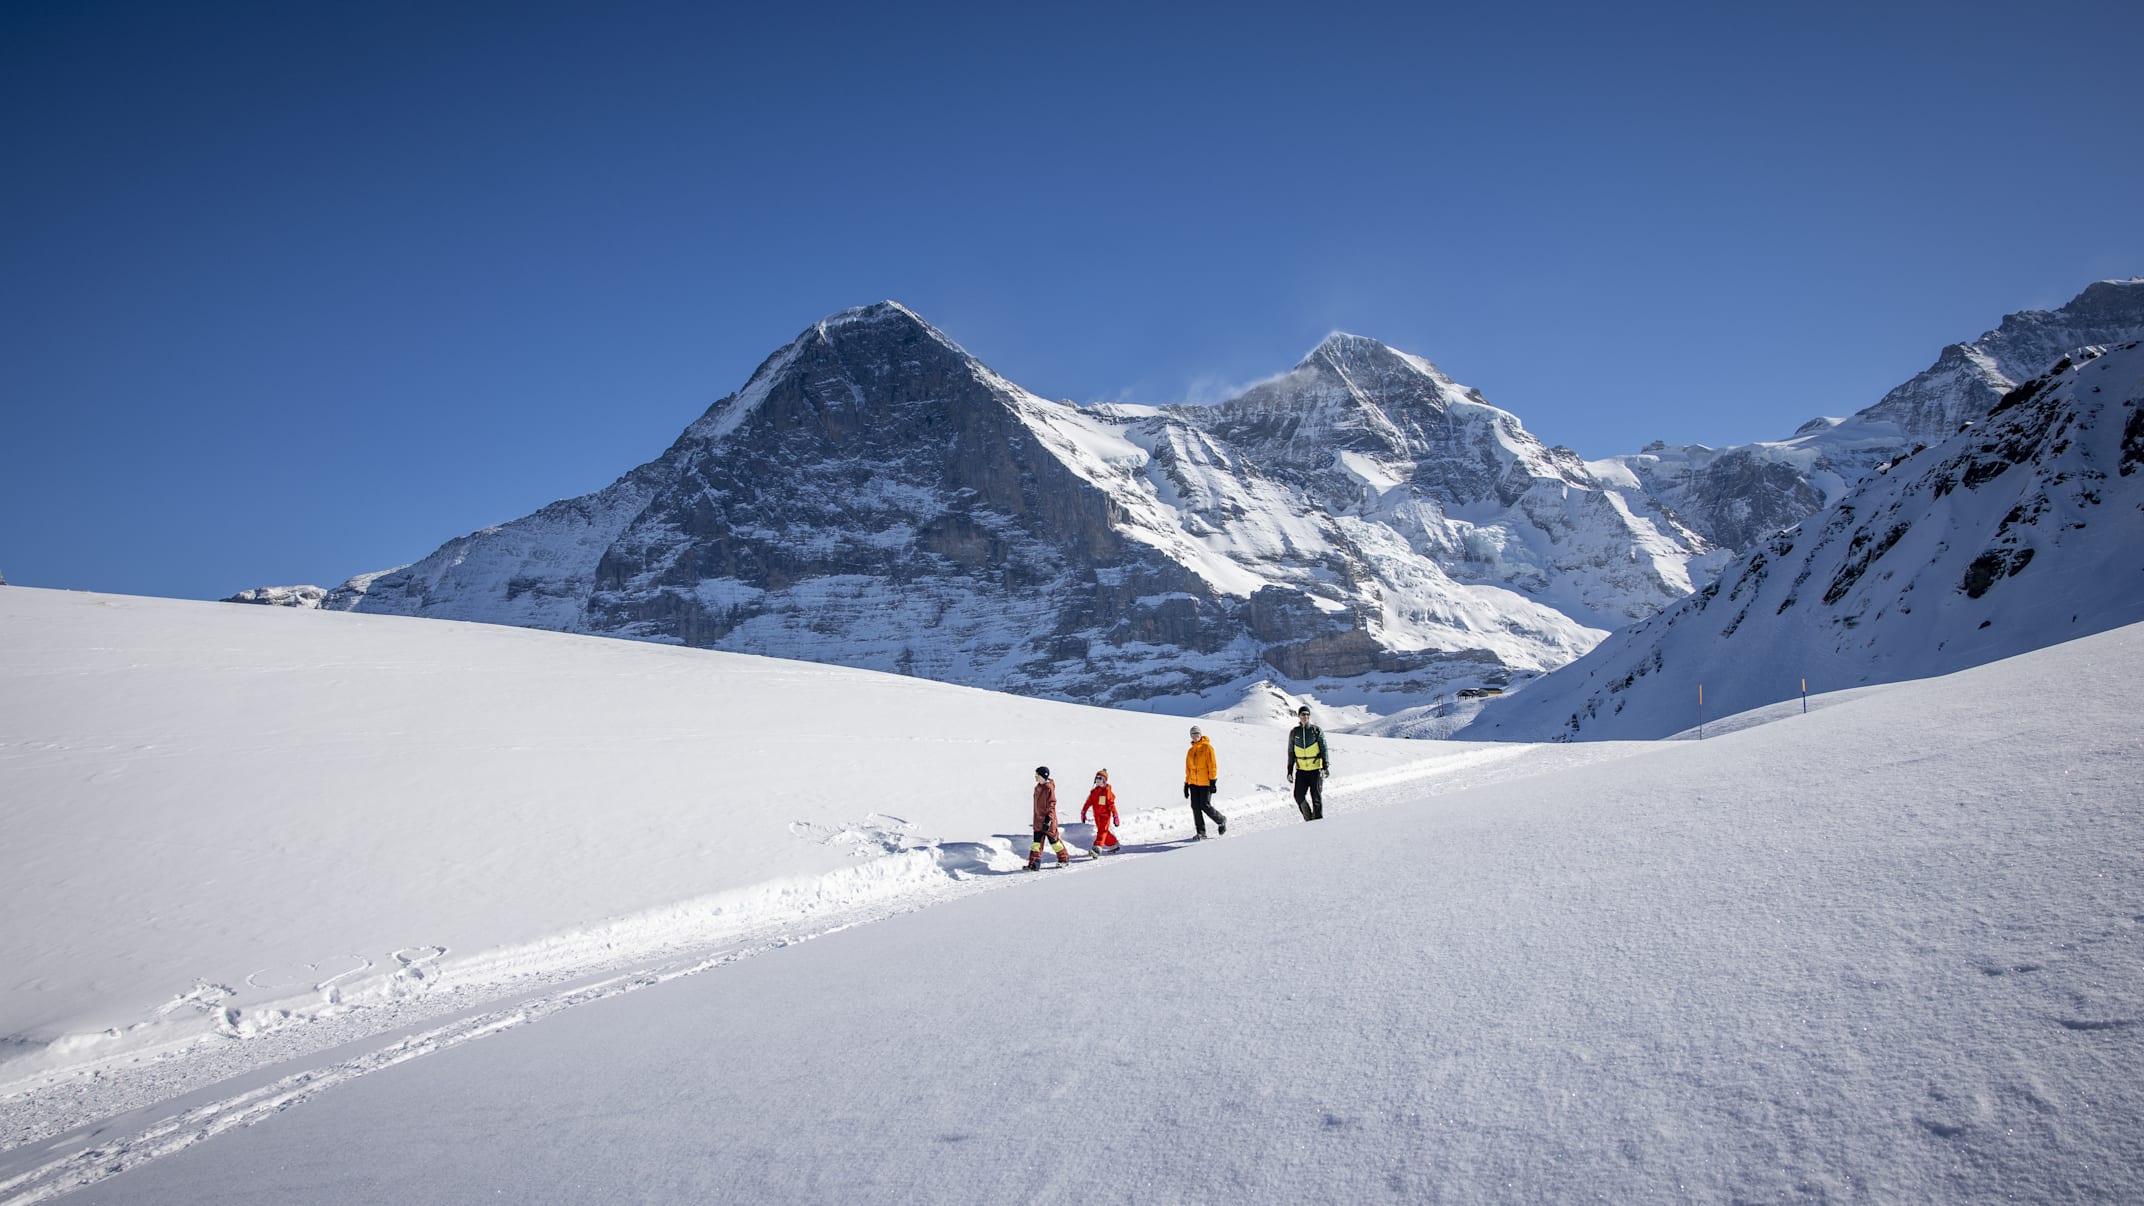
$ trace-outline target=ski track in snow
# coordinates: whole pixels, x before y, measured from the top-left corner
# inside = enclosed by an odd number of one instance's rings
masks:
[[[160,1016],[189,1010],[214,1015],[212,1034],[0,1085],[0,1206],[46,1201],[289,1108],[349,1080],[587,1004],[718,968],[758,954],[962,897],[1124,860],[1177,852],[1191,846],[1188,806],[1145,809],[1122,819],[1120,852],[1097,860],[1086,856],[1091,825],[1064,823],[1072,864],[1024,875],[1026,832],[964,842],[920,839],[906,820],[876,813],[842,827],[795,822],[790,831],[802,840],[855,847],[858,866],[811,879],[773,882],[678,904],[446,964],[447,948],[427,945],[397,950],[384,977],[369,959],[344,956],[353,965],[317,983],[319,1009],[308,1012],[269,1007],[243,1012],[221,1005],[235,990],[204,980],[158,1009]],[[1378,807],[1636,753],[1637,744],[1541,747],[1513,744],[1445,755],[1327,786],[1327,806],[1336,812]],[[1224,800],[1231,840],[1300,821],[1287,786],[1259,783],[1246,795]]]

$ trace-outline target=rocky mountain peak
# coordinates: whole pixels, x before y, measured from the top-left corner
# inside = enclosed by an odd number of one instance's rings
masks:
[[[2128,323],[2144,321],[2144,276],[2124,279],[2108,279],[2091,283],[2059,311],[2073,319],[2089,322],[2110,321]]]
[[[889,299],[874,304],[842,310],[823,318],[799,338],[816,338],[829,343],[859,340],[874,341],[920,337],[934,341],[953,353],[966,357],[967,352],[947,336],[902,303]]]
[[[2061,357],[2084,346],[2124,344],[2144,336],[2144,279],[2096,281],[2059,309],[2022,311],[2006,315],[1998,326],[1971,342],[1948,345],[1929,369],[1897,388],[1863,414],[1868,418],[1896,423],[1904,438],[1926,442],[1947,438],[1964,422],[1981,418],[2007,390],[2038,375]]]
[[[2014,312],[1975,340],[1946,345],[1928,368],[1889,392],[1879,402],[1842,420],[1818,419],[1802,425],[1789,440],[1712,448],[1701,445],[1668,446],[1618,458],[1638,481],[1640,492],[1669,506],[1709,541],[1743,551],[1829,505],[1881,467],[1952,437],[1965,425],[1985,418],[2007,392],[2083,347],[2122,345],[2144,337],[2144,278],[2093,282],[2062,308]]]
[[[1404,442],[1403,429],[1417,422],[1442,419],[1450,400],[1474,396],[1423,359],[1400,351],[1371,338],[1336,331],[1318,344],[1291,371],[1258,383],[1220,408],[1229,423],[1306,423],[1318,430],[1334,429],[1366,435],[1377,445]]]
[[[762,363],[741,390],[718,401],[682,435],[680,442],[709,446],[724,441],[745,425],[819,431],[839,443],[859,430],[876,426],[883,414],[899,406],[945,406],[968,402],[998,403],[1015,390],[946,335],[899,302],[890,300],[837,312],[812,325]]]
[[[1297,369],[1322,365],[1342,372],[1365,366],[1400,366],[1417,360],[1373,338],[1336,331],[1327,336],[1298,362]]]
[[[1371,402],[1381,402],[1394,396],[1460,394],[1467,392],[1424,358],[1400,351],[1373,338],[1335,331],[1308,353],[1285,379],[1303,375],[1322,382],[1339,385],[1348,392]]]

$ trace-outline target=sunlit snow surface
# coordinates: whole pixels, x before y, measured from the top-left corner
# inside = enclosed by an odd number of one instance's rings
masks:
[[[2144,750],[2128,686],[2144,668],[2144,627],[2125,628],[1941,679],[1866,689],[1705,741],[1497,747],[1344,739],[1327,822],[1303,826],[1282,798],[1275,731],[1216,724],[1229,836],[1193,846],[1176,788],[1182,721],[1029,701],[844,670],[500,628],[0,588],[0,884],[7,983],[0,1200],[29,1202],[80,1184],[95,1202],[505,1201],[2132,1200],[2144,1193],[2144,994]],[[1072,819],[1093,766],[1108,764],[1132,813],[1126,856],[1030,875],[1014,870],[1034,762],[1059,769]],[[347,1008],[249,1031],[262,1001],[319,999],[334,979]],[[40,1045],[93,1025],[119,1028],[112,1054]]]

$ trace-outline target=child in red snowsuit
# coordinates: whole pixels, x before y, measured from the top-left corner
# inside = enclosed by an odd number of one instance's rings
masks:
[[[1084,823],[1088,818],[1091,810],[1095,827],[1095,836],[1092,856],[1097,857],[1106,850],[1116,850],[1120,844],[1112,829],[1119,816],[1114,793],[1105,769],[1094,775],[1094,786],[1082,808],[1080,818]]]

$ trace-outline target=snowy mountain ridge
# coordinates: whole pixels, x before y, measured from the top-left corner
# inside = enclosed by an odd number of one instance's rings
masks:
[[[1933,676],[2144,619],[2144,342],[2108,350],[2088,348],[2001,397],[1982,422],[1890,466],[1825,512],[1745,553],[1713,584],[1659,615],[1616,634],[1583,658],[1486,707],[1461,734],[1470,739],[1657,738],[1697,725],[1699,685],[1714,716],[1791,698],[1805,680],[1811,692]]]
[[[2060,310],[2018,313],[1848,420],[1814,420],[1788,440],[1722,448],[1665,445],[1592,463],[1536,439],[1518,420],[1423,359],[1355,334],[1332,333],[1289,370],[1214,406],[1077,406],[1043,399],[993,371],[907,307],[891,301],[829,315],[767,358],[736,393],[715,403],[661,455],[601,490],[454,540],[416,563],[320,588],[263,588],[237,600],[486,621],[833,662],[1042,696],[1197,714],[1236,714],[1270,697],[1315,697],[1364,723],[1460,693],[1510,687],[1578,658],[1603,636],[1686,598],[1732,556],[1817,512],[1960,416],[1986,413],[2024,364],[2117,334],[2144,338],[2144,280],[2097,282]]]
[[[1355,335],[1329,336],[1292,370],[1216,407],[1081,407],[1046,400],[999,376],[905,306],[889,302],[830,315],[768,358],[737,393],[715,404],[662,455],[602,490],[455,540],[411,565],[349,582],[320,598],[325,608],[487,621],[825,661],[1043,696],[1201,712],[1232,704],[1274,679],[1322,697],[1407,698],[1545,671],[1588,649],[1603,633],[1683,596],[1719,556],[1658,507],[1633,504],[1598,480],[1572,452],[1545,447],[1510,416],[1418,358]]]
[[[1831,504],[1885,463],[1952,436],[1962,424],[1984,417],[2004,394],[2079,348],[2123,344],[2144,338],[2144,278],[2095,281],[2058,310],[2013,312],[1975,341],[1947,346],[1930,367],[1847,419],[1812,419],[1787,439],[1716,448],[1655,442],[1639,453],[1613,457],[1594,466],[1605,476],[1617,476],[1625,488],[1668,505],[1695,530],[1719,546],[1742,551]]]

